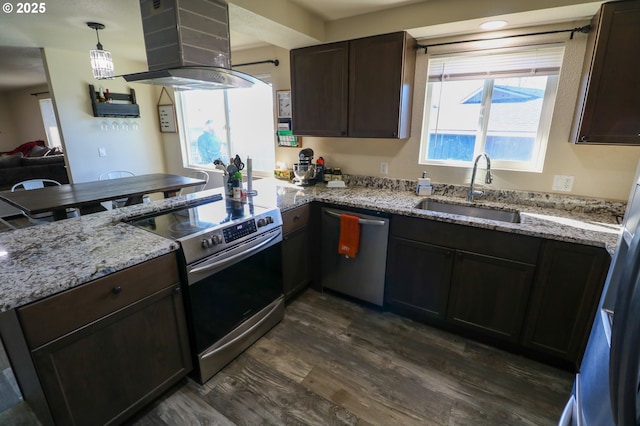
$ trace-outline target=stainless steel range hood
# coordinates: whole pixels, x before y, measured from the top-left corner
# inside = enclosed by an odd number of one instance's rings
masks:
[[[179,89],[220,89],[250,87],[262,81],[254,77],[231,69],[228,16],[228,6],[225,0],[140,0],[141,13],[147,60],[149,71],[125,75],[121,76],[128,82],[162,85]]]

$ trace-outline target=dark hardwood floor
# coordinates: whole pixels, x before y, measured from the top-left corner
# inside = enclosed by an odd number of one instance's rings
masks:
[[[556,425],[571,388],[573,377],[570,373],[384,312],[361,306],[335,296],[308,290],[287,307],[284,320],[203,386],[186,379],[128,423],[132,425],[235,425],[277,424],[426,425]],[[10,411],[14,409],[13,419],[23,419],[27,410],[23,403],[0,414],[0,425],[11,421]]]

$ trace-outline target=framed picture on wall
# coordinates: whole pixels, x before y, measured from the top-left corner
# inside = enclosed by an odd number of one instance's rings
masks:
[[[276,92],[277,114],[278,118],[292,118],[291,99],[291,90],[281,90]]]

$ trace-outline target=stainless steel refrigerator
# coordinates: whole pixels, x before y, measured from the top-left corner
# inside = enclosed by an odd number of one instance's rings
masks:
[[[639,369],[640,365],[640,230],[638,226],[640,219],[640,167],[639,167],[632,187],[625,214],[622,229],[604,287],[583,359],[574,383],[573,391],[558,425],[600,426],[617,425],[640,425]]]

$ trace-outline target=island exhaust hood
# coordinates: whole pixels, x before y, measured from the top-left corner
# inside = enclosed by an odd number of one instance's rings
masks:
[[[223,0],[140,0],[140,5],[148,67],[149,71],[125,75],[121,76],[128,82],[152,84],[183,89],[221,89],[250,87],[262,81],[254,77],[231,69],[228,15],[228,4]]]

